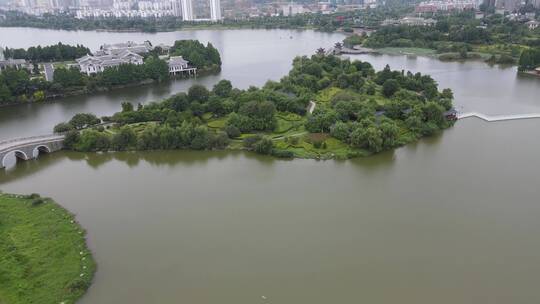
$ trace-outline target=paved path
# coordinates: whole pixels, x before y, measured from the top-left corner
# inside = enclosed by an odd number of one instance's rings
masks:
[[[47,81],[52,82],[54,78],[54,68],[52,63],[44,63],[43,66],[44,66],[45,78]]]
[[[308,110],[309,113],[312,114],[316,106],[316,103],[313,101],[309,101]]]

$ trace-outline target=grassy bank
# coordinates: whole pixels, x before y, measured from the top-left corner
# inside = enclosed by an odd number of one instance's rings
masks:
[[[50,199],[41,198],[37,195],[27,196],[4,194],[0,194],[0,304],[22,304],[35,303],[44,304],[73,303],[82,296],[90,285],[96,266],[91,254],[85,244],[85,232],[75,220],[74,216]]]
[[[378,52],[383,53],[381,54],[396,55],[405,55],[426,56],[434,56],[436,55],[436,51],[431,49],[423,48],[412,48],[392,47],[384,47],[386,48],[382,48],[374,49]]]
[[[486,49],[480,49],[470,52],[466,52],[466,58],[463,58],[461,53],[455,52],[451,52],[437,53],[437,51],[433,49],[425,48],[418,48],[396,47],[387,47],[383,48],[378,48],[374,50],[380,54],[395,55],[420,56],[430,57],[444,61],[452,61],[475,60],[481,60],[488,61],[493,55],[497,58],[501,56],[498,52],[487,52]]]

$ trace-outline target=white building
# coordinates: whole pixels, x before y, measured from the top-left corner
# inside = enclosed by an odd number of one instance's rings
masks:
[[[182,15],[182,8],[181,1],[179,0],[171,0],[171,2],[172,12],[173,16],[177,17],[181,17]]]
[[[533,30],[539,27],[540,26],[540,22],[533,20],[532,21],[528,21],[526,24],[530,30]]]
[[[220,0],[210,0],[210,19],[213,21],[218,21],[222,19],[221,14]]]
[[[184,21],[194,21],[193,6],[192,0],[181,0],[182,16]]]
[[[139,65],[143,64],[143,57],[135,53],[126,50],[121,53],[117,55],[111,55],[93,56],[87,55],[81,58],[75,59],[78,65],[81,72],[89,75],[103,72],[107,68],[118,66],[122,64],[132,64]]]
[[[125,43],[109,44],[103,44],[98,52],[96,52],[96,55],[118,55],[126,51],[129,51],[141,55],[145,54],[151,51],[153,48],[150,42],[146,41],[142,43],[136,43],[132,41],[129,41]]]
[[[174,75],[178,74],[182,74],[186,72],[191,75],[193,73],[195,76],[196,72],[196,68],[192,67],[189,67],[189,62],[186,60],[181,56],[171,56],[167,62],[169,69],[169,73]]]
[[[1,60],[0,63],[0,72],[8,68],[13,68],[18,70],[22,69],[26,69],[30,71],[31,65],[26,62],[26,60],[22,59],[8,59],[6,60]]]
[[[295,4],[291,2],[291,3],[284,5],[281,6],[281,9],[283,13],[283,16],[293,16],[299,14],[301,14],[305,12],[304,7],[301,5]]]

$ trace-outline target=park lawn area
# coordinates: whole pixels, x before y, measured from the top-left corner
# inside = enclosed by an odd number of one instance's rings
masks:
[[[282,135],[290,131],[297,131],[301,128],[303,128],[304,123],[303,119],[294,121],[295,120],[286,120],[279,116],[276,116],[277,122],[277,127],[275,131],[271,133],[274,134],[278,134]]]
[[[96,266],[90,251],[86,248],[85,232],[78,223],[74,221],[74,216],[50,199],[32,198],[28,196],[4,194],[0,194],[0,304],[27,304],[31,303],[44,304],[73,303],[84,294],[91,283]]]
[[[458,60],[456,61],[467,60],[471,60],[488,59],[491,55],[486,53],[474,52],[468,52],[467,54],[467,58],[461,58],[461,57],[460,53],[456,52],[448,52],[446,53],[442,53],[438,55],[438,59],[444,61],[451,61]]]
[[[330,102],[335,95],[343,91],[343,89],[336,87],[331,87],[324,89],[319,92],[316,97],[316,101],[322,103],[326,103]]]
[[[275,116],[284,120],[291,121],[301,121],[305,118],[297,114],[289,112],[278,112]]]
[[[213,115],[211,112],[207,112],[202,115],[202,119],[205,121],[209,121],[208,120],[212,119]]]
[[[156,126],[160,124],[160,122],[154,121],[150,121],[148,122],[144,122],[129,124],[128,126],[137,134],[138,134],[142,132],[149,127]],[[119,129],[115,128],[111,128],[106,130],[110,131],[108,132],[117,133],[115,132]]]
[[[228,118],[228,116],[223,116],[225,117],[221,117],[208,121],[207,126],[212,129],[221,129],[225,128]]]
[[[326,144],[326,148],[323,147],[317,148],[310,142],[310,138],[318,135],[311,134],[307,134],[304,136],[298,136],[298,142],[293,144],[290,139],[286,142],[283,138],[275,142],[275,148],[278,149],[290,151],[294,153],[295,157],[302,158],[329,159],[347,159],[356,156],[366,156],[371,154],[367,151],[354,148],[339,140],[328,136],[324,137],[324,141]]]
[[[494,44],[490,45],[474,45],[473,48],[474,51],[480,53],[502,55],[507,55],[513,57],[518,57],[524,49],[528,49],[529,47],[524,45],[514,44]]]
[[[381,48],[377,49],[377,51],[384,54],[395,55],[406,55],[427,56],[432,56],[436,54],[436,50],[427,48],[399,47],[384,47],[386,48]]]
[[[64,61],[60,62],[54,62],[53,65],[55,69],[60,68],[67,68],[69,64],[74,64],[77,62],[75,61]]]

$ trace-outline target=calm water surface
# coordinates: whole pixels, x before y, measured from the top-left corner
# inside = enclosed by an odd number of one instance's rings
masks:
[[[303,160],[281,161],[252,154],[212,152],[166,152],[99,154],[58,153],[20,164],[0,178],[3,191],[26,193],[37,192],[51,196],[74,213],[89,233],[89,242],[99,265],[95,282],[80,303],[311,303],[361,303],[460,304],[497,303],[529,304],[540,302],[537,284],[540,273],[540,205],[538,201],[539,176],[537,159],[540,147],[535,135],[540,127],[540,121],[488,124],[472,119],[461,122],[441,136],[373,157],[344,162]]]
[[[53,103],[24,105],[0,109],[0,140],[15,137],[50,133],[56,123],[68,120],[77,112],[92,112],[100,115],[109,115],[119,110],[121,102],[146,103],[162,99],[175,93],[186,91],[193,83],[200,83],[210,87],[221,79],[230,79],[236,87],[246,88],[252,85],[261,86],[269,79],[278,80],[290,71],[292,61],[295,56],[313,54],[317,48],[330,46],[344,38],[342,34],[332,34],[307,31],[273,30],[206,30],[173,32],[152,34],[144,33],[121,33],[65,31],[22,28],[0,28],[0,43],[12,47],[26,47],[39,44],[45,45],[58,42],[73,44],[81,43],[95,50],[103,43],[150,40],[155,44],[163,43],[170,44],[179,39],[197,39],[203,42],[211,42],[219,49],[223,60],[222,72],[216,75],[120,90],[91,96],[81,96],[66,98]],[[453,89],[456,98],[455,105],[460,111],[477,111],[487,114],[505,114],[540,113],[540,80],[534,77],[517,75],[515,67],[490,66],[482,62],[444,62],[424,57],[356,55],[351,57],[369,61],[378,70],[388,64],[394,69],[401,69],[430,74],[439,82],[441,88],[449,87]]]
[[[95,113],[99,116],[112,114],[120,109],[121,102],[128,101],[135,104],[161,100],[175,93],[186,91],[195,82],[211,87],[221,79],[230,79],[236,87],[247,88],[251,85],[260,86],[270,79],[277,80],[286,75],[291,67],[294,56],[313,54],[317,48],[333,44],[343,39],[344,35],[305,31],[283,30],[210,30],[184,31],[151,34],[139,33],[119,33],[46,30],[22,28],[0,28],[0,44],[12,47],[27,47],[38,44],[47,45],[59,42],[70,44],[83,44],[94,50],[104,43],[124,42],[129,40],[140,42],[148,40],[155,44],[163,43],[171,45],[178,39],[196,39],[204,43],[211,42],[220,52],[223,63],[221,73],[196,79],[172,81],[158,85],[150,85],[126,89],[90,96],[79,96],[66,98],[53,103],[24,105],[4,108],[0,108],[0,139],[41,134],[49,134],[56,123],[68,120],[76,113],[85,112]]]
[[[88,233],[89,244],[99,265],[94,283],[80,304],[107,303],[275,303],[476,304],[480,303],[521,304],[540,303],[537,283],[540,276],[540,218],[538,161],[540,120],[488,123],[468,118],[442,134],[384,154],[350,161],[277,160],[246,153],[162,151],[158,152],[89,154],[64,152],[41,156],[38,160],[22,162],[0,173],[0,189],[7,192],[29,193],[36,192],[52,197],[75,214]],[[56,122],[66,119],[76,112],[89,111],[105,115],[117,110],[121,101],[146,102],[184,90],[195,81],[210,85],[222,78],[232,79],[236,86],[262,85],[268,78],[279,79],[289,70],[292,58],[342,39],[342,35],[289,31],[203,31],[151,34],[89,33],[18,29],[0,29],[0,37],[10,37],[11,46],[24,46],[61,40],[67,43],[83,42],[93,48],[101,43],[143,39],[168,43],[176,39],[191,37],[214,43],[224,55],[224,67],[221,75],[125,90],[89,97],[79,97],[48,104],[19,106],[0,109],[0,138],[47,133]],[[396,69],[408,69],[432,74],[442,86],[453,88],[458,108],[492,114],[540,112],[540,84],[537,79],[517,76],[514,68],[491,67],[482,63],[445,63],[425,58],[394,56],[357,56],[381,69],[387,63]]]

